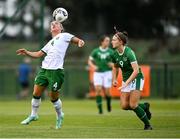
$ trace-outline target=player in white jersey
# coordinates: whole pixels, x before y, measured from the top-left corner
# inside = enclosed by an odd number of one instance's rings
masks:
[[[76,44],[79,48],[84,46],[84,41],[80,39],[69,33],[67,33],[63,32],[63,28],[62,24],[56,21],[52,21],[51,24],[51,30],[52,38],[40,51],[34,52],[29,51],[25,49],[21,49],[17,50],[17,54],[20,55],[25,55],[29,56],[33,58],[39,58],[43,56],[45,56],[44,60],[42,61],[42,65],[40,70],[35,79],[35,83],[34,88],[32,102],[31,101],[32,107],[31,114],[24,120],[20,124],[26,125],[30,123],[31,121],[35,121],[39,118],[37,113],[41,102],[41,96],[44,90],[48,87],[49,89],[49,95],[55,109],[57,117],[56,124],[56,129],[57,129],[61,128],[63,119],[64,118],[64,114],[62,111],[62,103],[60,99],[59,98],[59,91],[64,80],[64,72],[63,67],[65,54],[68,47],[70,43]]]

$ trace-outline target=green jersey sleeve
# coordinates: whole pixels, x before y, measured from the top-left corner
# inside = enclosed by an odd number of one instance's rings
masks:
[[[96,58],[96,49],[95,49],[91,52],[90,57],[91,61],[92,60]]]
[[[116,63],[115,56],[114,58],[114,53],[112,53],[111,56],[112,63]]]
[[[136,56],[133,50],[129,50],[127,54],[127,56],[129,60],[131,63],[137,61]]]

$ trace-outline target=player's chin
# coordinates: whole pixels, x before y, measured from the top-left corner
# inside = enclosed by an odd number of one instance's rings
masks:
[[[112,48],[116,48],[116,46],[114,45],[112,45]]]
[[[59,30],[56,28],[51,28],[51,32],[57,32]]]

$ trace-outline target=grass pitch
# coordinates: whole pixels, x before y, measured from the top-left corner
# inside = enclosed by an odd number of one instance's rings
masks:
[[[113,111],[107,114],[105,104],[104,102],[104,114],[98,116],[96,106],[94,100],[63,100],[63,110],[65,114],[64,124],[61,130],[54,130],[55,122],[55,113],[54,109],[52,105],[49,101],[43,101],[41,105],[39,113],[40,119],[26,126],[19,124],[29,114],[30,110],[30,100],[26,101],[0,101],[0,137],[3,138],[52,138],[56,137],[59,138],[63,137],[90,138],[126,138],[124,137],[133,138],[151,138],[151,137],[155,138],[157,137],[164,138],[180,137],[180,100],[148,100],[151,104],[151,108],[153,115],[151,122],[153,126],[154,130],[150,131],[143,131],[143,125],[140,120],[136,117],[134,113],[130,111],[124,111],[120,109],[119,100],[112,100],[113,107]]]

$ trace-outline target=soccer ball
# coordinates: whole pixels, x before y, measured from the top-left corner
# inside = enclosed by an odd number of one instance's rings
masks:
[[[58,8],[54,10],[53,15],[54,20],[59,21],[61,23],[65,21],[68,17],[68,11],[67,13],[66,9],[62,8]]]

